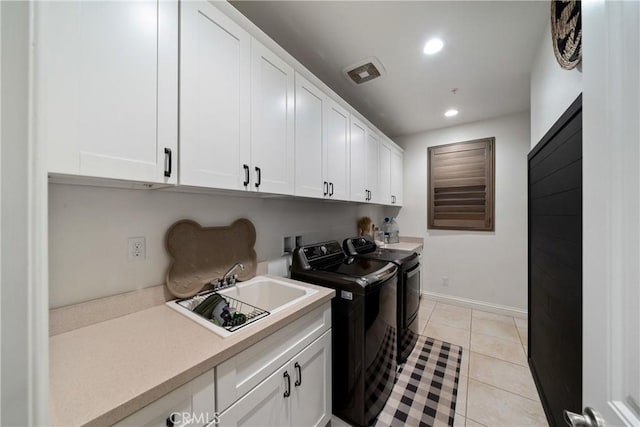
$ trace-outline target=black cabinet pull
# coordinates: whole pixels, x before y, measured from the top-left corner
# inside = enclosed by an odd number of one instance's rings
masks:
[[[333,196],[334,192],[334,187],[333,183],[329,183],[329,189],[330,187],[329,196]]]
[[[258,189],[261,184],[261,168],[260,168],[256,166],[255,169],[255,170],[257,173],[257,181],[255,185],[256,189],[257,187]]]
[[[396,196],[392,195],[392,203],[395,204],[396,202]]]
[[[324,196],[327,196],[328,192],[328,182],[326,181],[325,180],[323,184],[324,192]]]
[[[297,379],[294,384],[297,387],[301,385],[302,376],[301,371],[301,367],[299,363],[297,361],[294,365],[294,366],[296,369],[298,374]]]
[[[245,173],[245,179],[243,183],[243,184],[246,188],[249,184],[250,180],[250,174],[249,167],[247,164],[243,164],[243,168]]]
[[[165,165],[164,176],[166,177],[170,177],[172,172],[172,151],[169,147],[164,149],[165,157]]]
[[[286,380],[287,384],[286,389],[283,395],[286,398],[290,396],[290,377],[287,371],[284,372],[284,377]]]
[[[371,192],[369,190],[365,190],[366,192],[366,196],[365,200],[367,201],[371,200]]]

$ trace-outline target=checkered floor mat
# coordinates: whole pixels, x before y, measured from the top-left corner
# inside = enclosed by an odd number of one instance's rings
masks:
[[[398,427],[413,426],[417,427],[438,426],[453,426],[458,385],[462,354],[462,347],[424,336],[419,336],[416,346],[398,376],[396,382],[389,398],[373,425],[377,427]]]

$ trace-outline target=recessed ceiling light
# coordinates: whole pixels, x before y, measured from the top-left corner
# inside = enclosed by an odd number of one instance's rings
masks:
[[[429,40],[428,40],[424,48],[424,53],[430,55],[434,54],[443,49],[444,43],[441,39],[437,38],[433,38]]]
[[[451,110],[448,110],[443,114],[447,117],[453,117],[457,115],[458,114],[458,110],[454,109],[449,109]]]

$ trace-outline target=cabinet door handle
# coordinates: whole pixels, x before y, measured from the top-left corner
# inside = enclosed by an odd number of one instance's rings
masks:
[[[260,168],[256,166],[255,169],[255,170],[257,174],[257,181],[255,185],[256,189],[257,187],[258,189],[261,184],[261,168]]]
[[[243,166],[245,174],[245,179],[243,183],[243,184],[246,188],[249,184],[250,180],[250,174],[249,167],[247,164],[243,164]]]
[[[329,184],[330,192],[329,190],[329,195],[330,197],[333,196],[334,192],[334,186],[332,182],[330,182]]]
[[[325,197],[328,193],[328,182],[326,181],[325,180],[323,184],[324,191],[324,195]]]
[[[301,385],[302,376],[301,371],[301,367],[299,363],[297,361],[294,365],[297,371],[297,379],[294,384],[297,387]]]
[[[169,147],[164,149],[165,157],[165,161],[164,176],[166,177],[170,177],[172,172],[172,151]]]
[[[392,195],[392,203],[395,204],[396,202],[396,196],[394,195]]]
[[[284,372],[284,377],[286,380],[286,389],[283,395],[286,398],[290,396],[290,377],[287,371]]]

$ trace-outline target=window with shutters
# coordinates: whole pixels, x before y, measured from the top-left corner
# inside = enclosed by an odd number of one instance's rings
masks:
[[[428,147],[428,229],[448,229],[490,231],[494,231],[494,153],[495,137],[432,147]]]

